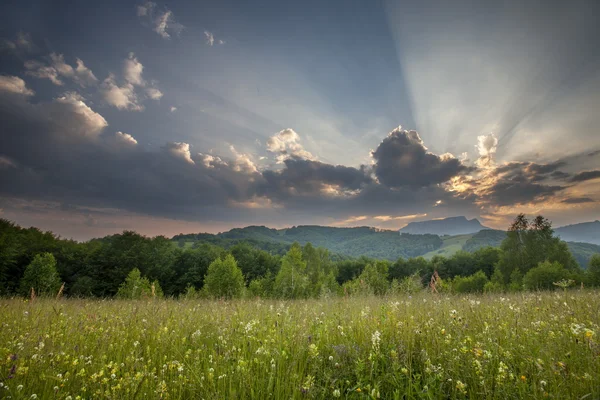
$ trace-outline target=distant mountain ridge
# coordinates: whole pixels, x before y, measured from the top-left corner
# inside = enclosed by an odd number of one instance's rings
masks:
[[[555,229],[555,233],[564,241],[581,242],[590,243],[600,245],[600,221],[596,220],[596,221],[569,225],[561,227]]]
[[[211,243],[227,248],[241,242],[248,242],[253,246],[277,254],[284,254],[295,241],[303,245],[309,242],[315,246],[327,248],[337,257],[358,257],[363,256],[382,259],[395,260],[400,257],[405,258],[424,256],[429,258],[439,254],[448,257],[460,250],[471,252],[486,246],[499,247],[506,235],[506,231],[490,229],[480,224],[476,219],[468,220],[464,217],[457,217],[425,222],[446,223],[458,222],[461,227],[472,231],[468,233],[455,234],[447,236],[434,234],[414,234],[405,232],[403,228],[400,232],[366,227],[344,228],[310,225],[299,226],[283,229],[273,229],[263,226],[250,226],[216,234],[201,233],[197,234],[183,234],[174,236],[173,240],[181,246],[190,246],[197,242]],[[600,224],[597,222],[580,224],[555,229],[558,233],[564,228],[568,228],[567,234],[577,235],[578,241],[567,241],[569,248],[581,266],[585,268],[592,255],[600,252],[600,243],[594,245],[589,238],[596,238],[594,228],[600,228]],[[446,229],[440,229],[440,224],[433,224],[434,228],[441,232],[454,232]],[[564,233],[560,237],[565,240]],[[430,229],[425,223],[426,228]]]
[[[439,236],[448,235],[461,235],[475,233],[488,228],[483,225],[475,218],[470,220],[463,216],[456,216],[442,219],[412,222],[399,230],[400,233],[417,234],[434,234]]]

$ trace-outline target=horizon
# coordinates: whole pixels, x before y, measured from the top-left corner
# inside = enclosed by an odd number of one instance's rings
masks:
[[[143,232],[139,232],[134,229],[126,229],[118,231],[114,231],[100,236],[93,236],[85,238],[80,238],[66,237],[49,229],[44,229],[38,226],[31,225],[27,226],[20,225],[15,221],[7,220],[23,228],[36,228],[46,232],[50,232],[64,239],[80,242],[86,242],[95,239],[99,239],[108,236],[121,234],[126,231],[133,231],[147,237],[153,237],[162,236],[170,239],[180,235],[208,234],[215,235],[226,233],[234,229],[243,229],[255,227],[278,230],[278,231],[296,228],[307,227],[321,227],[326,228],[349,229],[363,228],[374,229],[378,231],[398,232],[407,226],[411,223],[415,223],[435,221],[458,218],[467,218],[463,216],[452,216],[444,218],[426,220],[412,221],[397,229],[381,228],[375,226],[363,225],[341,226],[306,224],[291,225],[279,227],[273,227],[265,225],[257,225],[235,226],[226,230],[209,232],[207,231],[198,231],[180,232],[167,234],[163,233],[149,234]],[[596,220],[585,221],[577,223],[557,226],[554,226],[550,220],[553,230],[587,223],[596,223],[600,221]],[[486,226],[479,221],[476,217],[472,219],[465,219],[469,222],[476,220],[483,226],[483,230],[499,230],[506,231],[507,227],[498,229]],[[460,236],[464,234],[453,235],[441,234],[433,234],[441,237],[442,236]],[[411,233],[411,235],[424,235],[419,233]],[[529,218],[533,216],[525,216]]]
[[[0,4],[0,218],[81,241],[129,230],[150,236],[205,232],[216,233],[249,226],[265,226],[276,229],[307,225],[397,230],[413,222],[464,216],[490,228],[505,230],[517,214],[544,215],[558,227],[597,220],[600,211],[600,27],[593,18],[600,13],[599,1],[577,0],[569,3],[508,0],[501,6],[493,2],[446,1],[306,2],[269,1],[251,5],[238,0],[155,2],[151,1],[56,4],[36,0]]]

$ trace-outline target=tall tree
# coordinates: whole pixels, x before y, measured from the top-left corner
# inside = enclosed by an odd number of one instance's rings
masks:
[[[302,298],[307,297],[309,284],[308,277],[306,273],[306,262],[303,260],[301,247],[298,243],[294,243],[281,261],[281,267],[276,277],[274,287],[275,295],[285,298]]]
[[[207,294],[212,297],[219,298],[233,298],[241,296],[244,286],[244,278],[241,270],[237,265],[235,258],[231,255],[227,255],[224,259],[217,259],[210,264],[205,279],[205,289]]]
[[[32,262],[26,267],[24,275],[21,281],[21,293],[24,295],[28,295],[33,287],[37,296],[49,296],[56,295],[61,283],[56,267],[56,261],[54,257],[51,253],[43,253],[35,256]]]

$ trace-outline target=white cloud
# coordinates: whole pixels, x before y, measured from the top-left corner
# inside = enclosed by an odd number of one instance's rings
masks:
[[[204,32],[206,43],[207,44],[210,46],[214,46],[216,44],[220,45],[224,45],[226,43],[225,40],[219,39],[220,40],[216,40],[213,33],[207,30],[204,31]]]
[[[168,142],[164,148],[172,155],[178,158],[180,158],[191,164],[195,164],[191,157],[190,149],[190,145],[188,143],[180,142]]]
[[[145,20],[153,26],[152,30],[165,39],[170,39],[173,34],[179,35],[184,28],[183,25],[175,21],[173,13],[171,10],[165,8],[163,12],[155,12],[156,10],[157,4],[153,2],[147,2],[142,5],[137,6],[137,16]]]
[[[277,159],[277,163],[283,163],[283,161],[291,156],[311,160],[317,159],[309,152],[305,150],[299,142],[300,138],[298,134],[292,129],[288,128],[281,131],[271,137],[267,141],[267,149],[269,152],[278,154]]]
[[[108,78],[103,82],[101,91],[104,98],[107,103],[121,110],[141,111],[145,108],[139,102],[138,96],[135,92],[133,84],[127,83],[122,86],[118,86],[116,82],[113,74],[110,74]]]
[[[135,56],[134,53],[130,53],[128,58],[124,62],[124,67],[123,71],[125,79],[130,83],[136,85],[141,86],[145,85],[142,75],[144,67],[138,60]]]
[[[119,143],[128,146],[134,146],[138,144],[137,140],[131,135],[120,131],[119,131],[115,133],[115,138],[118,144]]]
[[[177,111],[177,107],[173,106],[171,106],[170,109],[171,112],[173,112]]]
[[[146,89],[146,92],[148,96],[149,97],[153,100],[159,100],[163,95],[163,94],[160,90],[156,88],[151,87]]]
[[[235,172],[253,173],[258,172],[258,170],[248,154],[240,153],[237,151],[233,145],[230,145],[230,151],[235,155],[235,160],[233,164],[233,168]]]
[[[476,162],[476,164],[482,167],[491,165],[493,162],[493,158],[497,150],[498,140],[494,134],[492,133],[486,135],[481,135],[476,138],[478,142],[476,146],[480,157]]]
[[[18,94],[26,96],[30,96],[34,95],[34,91],[28,88],[27,87],[25,81],[19,77],[13,76],[0,75],[0,91],[3,91],[11,93]]]
[[[51,53],[49,57],[49,62],[48,64],[35,60],[30,60],[24,63],[27,70],[26,74],[43,79],[48,79],[53,83],[59,86],[65,84],[59,77],[59,76],[71,79],[76,83],[83,87],[89,86],[95,84],[98,80],[93,73],[84,63],[81,59],[76,58],[76,69],[66,63],[62,54]]]
[[[71,112],[73,113],[73,118],[79,120],[80,126],[84,126],[83,132],[85,136],[89,136],[96,137],[108,124],[104,117],[94,111],[84,102],[85,98],[74,92],[67,92],[61,97],[55,99],[55,102],[64,106]]]
[[[204,34],[206,38],[206,44],[210,45],[208,46],[213,46],[215,41],[214,36],[211,32],[208,31],[204,31]]]
[[[152,2],[147,2],[142,5],[137,6],[137,14],[139,17],[151,15],[153,11],[156,6],[156,3]]]

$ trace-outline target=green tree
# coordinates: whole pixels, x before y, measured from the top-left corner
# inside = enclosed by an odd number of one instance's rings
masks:
[[[357,279],[365,283],[372,291],[376,295],[382,295],[386,294],[389,288],[388,275],[389,263],[384,261],[379,261],[367,265],[361,274]]]
[[[523,278],[523,284],[526,289],[533,290],[551,289],[555,287],[553,283],[565,279],[569,279],[571,275],[569,271],[563,267],[560,263],[545,261],[528,271]]]
[[[52,253],[43,253],[35,256],[33,260],[26,268],[21,283],[21,293],[25,295],[29,294],[32,287],[35,291],[36,295],[41,296],[49,296],[56,295],[60,287],[61,283],[56,267],[56,260]]]
[[[501,245],[502,252],[497,265],[502,274],[505,286],[509,283],[515,270],[519,270],[521,274],[525,274],[540,263],[544,261],[557,262],[563,265],[567,270],[576,270],[578,267],[576,262],[565,243],[555,236],[550,223],[545,217],[538,216],[530,223],[524,214],[519,214],[512,223],[506,237]]]
[[[240,297],[244,288],[244,279],[242,271],[237,265],[235,258],[231,255],[227,255],[224,259],[216,259],[210,264],[204,281],[204,287],[207,294],[212,297],[217,298],[233,298]]]
[[[596,254],[592,256],[589,262],[587,270],[587,277],[588,281],[591,286],[600,286],[600,254]]]
[[[306,263],[302,258],[302,251],[299,243],[294,243],[281,261],[281,267],[275,279],[274,288],[274,294],[279,297],[286,298],[305,298],[308,294],[309,281],[306,272]]]
[[[130,271],[125,280],[120,286],[117,293],[117,297],[123,299],[136,299],[156,297],[163,297],[163,293],[159,283],[156,279],[152,284],[147,277],[142,277],[140,270],[136,268]]]

